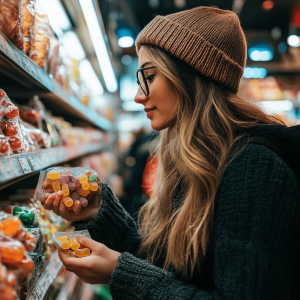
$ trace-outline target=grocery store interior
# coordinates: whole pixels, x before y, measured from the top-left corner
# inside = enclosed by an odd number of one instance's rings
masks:
[[[135,218],[141,206],[148,200],[152,192],[142,185],[149,180],[150,145],[159,134],[152,129],[143,105],[133,102],[138,88],[136,73],[139,66],[135,45],[135,41],[140,31],[157,15],[165,15],[200,6],[210,6],[233,11],[238,15],[247,40],[248,52],[247,62],[239,90],[240,96],[249,101],[254,102],[264,110],[280,119],[289,126],[300,124],[300,2],[293,0],[73,0],[0,0],[0,190],[0,227],[4,233],[14,227],[13,222],[22,222],[16,238],[0,236],[0,251],[3,244],[22,248],[21,258],[12,249],[5,260],[3,249],[0,266],[0,295],[4,295],[3,299],[42,300],[112,299],[107,285],[92,285],[85,283],[73,273],[67,271],[58,257],[57,244],[52,237],[56,232],[72,232],[71,223],[44,208],[35,196],[42,172],[51,167],[61,166],[65,168],[81,167],[90,179],[90,187],[92,191],[94,170],[102,181],[108,183],[127,211]],[[73,173],[62,173],[61,180]],[[49,183],[57,179],[54,173],[53,178],[48,177]],[[8,279],[2,282],[4,271]],[[63,184],[76,184],[67,180]]]

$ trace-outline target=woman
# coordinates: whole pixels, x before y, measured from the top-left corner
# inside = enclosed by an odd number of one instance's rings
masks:
[[[102,183],[102,194],[90,200],[88,207],[67,211],[61,200],[61,193],[43,197],[42,202],[44,206],[72,222],[77,230],[88,229],[93,239],[84,238],[79,242],[93,251],[90,257],[78,259],[72,258],[59,250],[60,258],[68,270],[74,272],[87,283],[109,283],[113,299],[276,299],[300,299],[299,283],[300,279],[300,190],[295,176],[289,167],[273,152],[261,145],[250,144],[240,149],[236,142],[243,136],[264,136],[276,143],[289,157],[299,161],[300,139],[300,126],[288,128],[279,121],[239,98],[236,94],[246,61],[246,41],[237,16],[233,12],[207,7],[199,7],[167,16],[157,16],[139,35],[136,44],[139,58],[138,82],[140,86],[134,101],[143,105],[153,129],[160,132],[160,139],[155,153],[159,167],[154,191],[149,202],[140,210],[139,227],[121,206],[107,185]]]

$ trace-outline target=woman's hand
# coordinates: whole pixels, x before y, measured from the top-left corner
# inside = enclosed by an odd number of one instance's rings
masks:
[[[60,216],[70,222],[80,221],[84,221],[92,219],[96,217],[101,207],[101,198],[102,194],[101,185],[99,178],[97,178],[99,187],[98,191],[86,197],[88,201],[88,206],[83,208],[79,200],[75,200],[72,210],[68,210],[62,200],[62,191],[55,193],[47,193],[42,197],[41,202],[45,209],[49,210],[53,210],[54,213]]]
[[[111,275],[117,264],[118,259],[121,254],[106,247],[106,246],[86,237],[77,238],[79,243],[84,247],[91,249],[91,255],[87,257],[79,258],[69,257],[62,249],[58,248],[59,255],[62,262],[65,266],[68,271],[73,272],[79,277],[86,283],[93,284],[108,284],[111,278]]]

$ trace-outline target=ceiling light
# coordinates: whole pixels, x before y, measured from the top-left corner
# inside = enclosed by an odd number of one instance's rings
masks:
[[[290,46],[294,47],[298,47],[299,45],[300,40],[298,36],[294,35],[292,35],[288,37],[287,41]]]
[[[117,90],[118,86],[117,82],[111,62],[108,53],[100,26],[96,13],[96,11],[91,0],[79,0],[87,25],[92,41],[97,57],[100,67],[108,92],[114,92]]]
[[[73,59],[80,60],[84,59],[86,55],[78,37],[74,32],[70,31],[66,33],[60,38],[60,39],[63,45],[68,56]]]
[[[274,54],[273,49],[268,40],[256,40],[251,43],[249,47],[248,52],[250,59],[254,61],[268,61],[272,60]]]
[[[246,67],[244,70],[243,78],[265,78],[267,75],[267,70],[264,68],[258,68]]]
[[[123,48],[128,48],[133,46],[134,45],[134,41],[132,32],[130,29],[126,28],[122,28],[117,30],[118,41],[118,45]]]

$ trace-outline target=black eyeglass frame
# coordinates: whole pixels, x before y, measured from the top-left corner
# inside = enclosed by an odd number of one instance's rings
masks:
[[[136,74],[137,78],[137,84],[139,85],[146,96],[149,96],[149,89],[148,84],[146,78],[144,74],[144,70],[153,69],[157,67],[155,66],[150,66],[152,67],[142,68],[138,69]],[[138,74],[140,71],[141,73],[145,83],[146,89],[148,91],[144,91],[140,82]]]

